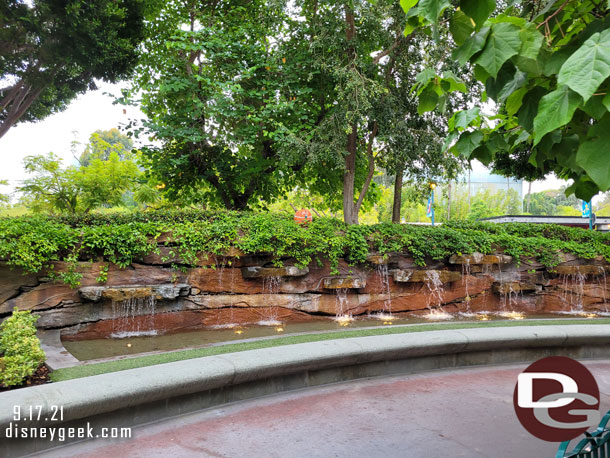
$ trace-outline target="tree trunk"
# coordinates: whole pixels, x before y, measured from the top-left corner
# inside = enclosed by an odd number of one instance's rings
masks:
[[[354,201],[354,186],[356,169],[357,133],[357,127],[356,123],[352,123],[351,130],[347,137],[347,154],[345,158],[345,168],[343,188],[343,202],[344,222],[347,224],[358,224],[358,211]],[[351,66],[355,65],[356,52],[353,43],[355,32],[355,19],[353,10],[348,3],[344,3],[345,15],[346,39],[348,44],[347,55]]]
[[[527,203],[526,208],[526,213],[530,213],[531,195],[532,182],[530,181],[529,180],[528,187]]]
[[[400,215],[402,200],[402,188],[403,182],[404,164],[402,164],[397,168],[394,186],[393,208],[392,211],[392,223],[400,223]]]
[[[346,224],[358,224],[358,214],[354,200],[354,188],[356,168],[357,133],[357,128],[356,124],[352,124],[352,132],[348,135],[347,142],[347,150],[348,154],[345,158],[345,170],[343,184],[343,202],[344,220]]]
[[[4,136],[14,124],[18,122],[21,117],[30,107],[40,95],[46,86],[44,85],[35,89],[24,82],[20,80],[0,102],[0,112],[3,118],[0,122],[0,139]]]

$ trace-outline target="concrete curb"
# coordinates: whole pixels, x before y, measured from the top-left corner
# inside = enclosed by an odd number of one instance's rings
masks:
[[[0,393],[0,437],[6,437],[6,428],[15,423],[13,418],[14,406],[21,406],[21,412],[28,412],[31,406],[41,406],[41,421],[27,421],[27,426],[79,426],[86,422],[113,427],[137,425],[226,403],[285,391],[366,377],[401,374],[441,368],[531,361],[550,354],[562,354],[580,359],[610,357],[610,325],[548,325],[523,327],[446,330],[351,338],[298,344],[199,358],[128,370]],[[50,448],[58,444],[42,440],[12,440],[1,440],[0,456],[16,456]],[[44,422],[51,417],[54,406],[63,406],[63,421]]]

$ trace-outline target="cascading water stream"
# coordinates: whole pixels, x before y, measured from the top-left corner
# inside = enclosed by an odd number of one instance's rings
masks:
[[[515,312],[515,306],[518,302],[521,295],[522,295],[521,291],[515,289],[512,283],[502,283],[501,286],[503,293],[501,303],[502,310],[504,315],[511,314]]]
[[[119,301],[112,301],[112,332],[111,337],[116,338],[120,338],[140,336],[148,336],[157,335],[154,324],[154,320],[156,304],[156,297],[153,295],[142,297],[132,297]]]
[[[233,314],[233,300],[231,297],[228,307],[222,307],[229,309],[229,316],[227,317],[222,313],[216,313],[216,324],[212,325],[211,328],[216,329],[230,329],[238,326],[235,322]],[[214,267],[216,274],[218,287],[218,291],[222,293],[225,291],[224,286],[224,275],[226,266],[231,267],[232,262],[224,257],[220,257],[214,255]],[[228,292],[231,296],[234,292],[234,281],[235,269],[230,267],[231,278]]]
[[[278,309],[271,304],[263,308],[263,311],[261,319],[257,324],[264,326],[277,326],[282,325],[282,322],[278,320]],[[280,276],[268,276],[263,278],[263,294],[267,297],[273,297],[273,295],[279,294],[281,278]]]
[[[335,307],[335,312],[336,314],[335,319],[340,325],[345,326],[349,324],[353,319],[352,315],[349,310],[349,307],[347,295],[348,288],[336,288]]]
[[[438,271],[434,270],[426,270],[424,287],[428,289],[428,303],[429,313],[423,316],[426,318],[436,320],[452,319],[452,315],[442,310],[442,305],[444,301],[444,288]]]
[[[380,284],[381,288],[381,293],[384,298],[383,301],[383,307],[381,311],[373,317],[382,320],[390,320],[394,319],[392,312],[392,303],[391,292],[390,288],[388,267],[387,264],[378,264],[376,267],[376,274]]]
[[[471,298],[469,292],[469,286],[471,271],[470,259],[468,256],[462,264],[462,283],[465,288],[465,294],[464,301],[466,305],[466,310],[462,314],[465,316],[472,316],[473,314],[471,310],[470,301],[471,303]]]
[[[586,278],[586,276],[578,269],[572,273],[560,275],[560,279],[563,291],[561,297],[565,304],[569,306],[570,310],[564,310],[564,312],[571,313],[582,313],[583,309],[584,289]]]
[[[604,313],[608,313],[608,309],[606,296],[607,286],[607,278],[606,271],[605,267],[601,267],[601,279],[599,275],[598,278],[598,284],[602,291],[602,297],[604,309]]]

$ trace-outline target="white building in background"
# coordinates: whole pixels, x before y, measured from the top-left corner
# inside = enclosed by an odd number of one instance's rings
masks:
[[[480,191],[488,190],[493,193],[500,191],[507,191],[511,189],[517,192],[520,200],[523,201],[523,180],[509,178],[486,171],[474,170],[459,176],[457,180],[460,190],[466,190],[470,196],[474,196]]]

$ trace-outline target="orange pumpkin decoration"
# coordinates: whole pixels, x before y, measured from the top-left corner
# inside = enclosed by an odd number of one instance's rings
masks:
[[[305,225],[312,221],[312,216],[311,212],[307,209],[301,209],[296,212],[294,217],[294,221],[298,224]]]

